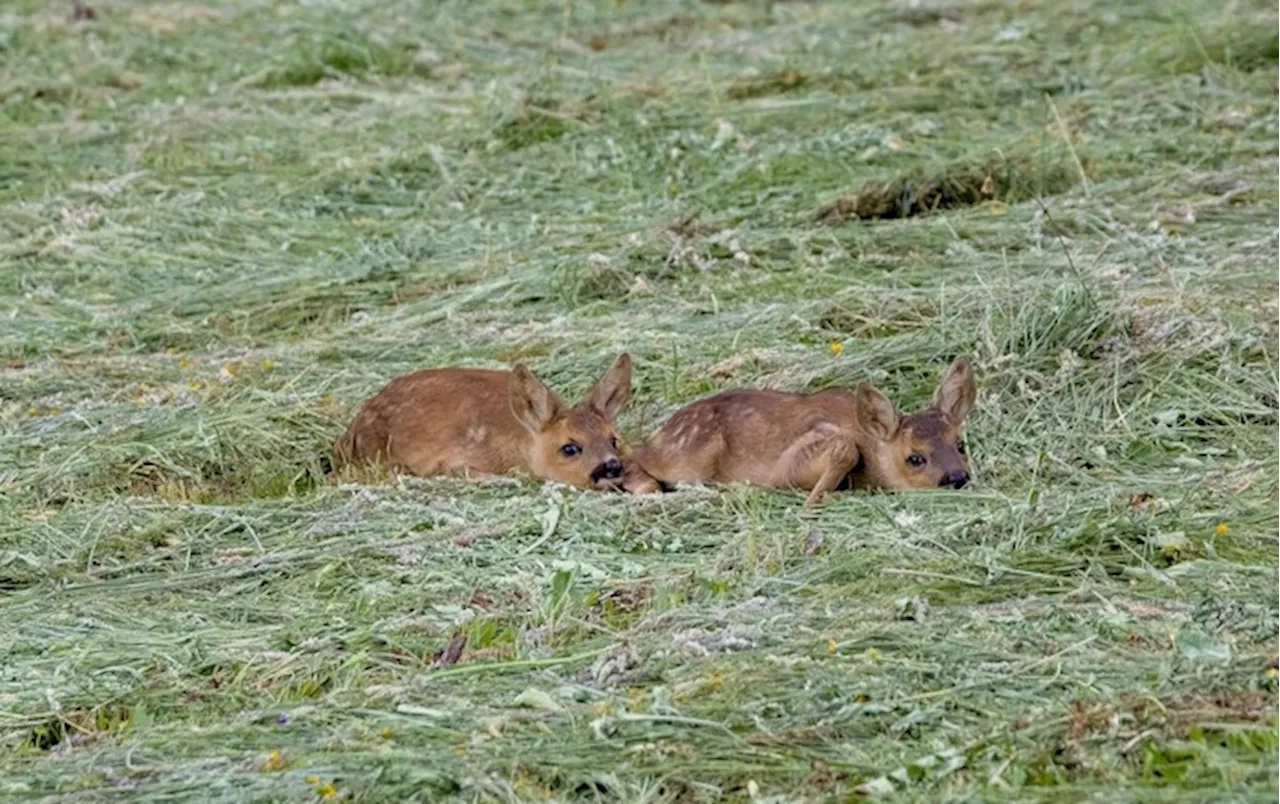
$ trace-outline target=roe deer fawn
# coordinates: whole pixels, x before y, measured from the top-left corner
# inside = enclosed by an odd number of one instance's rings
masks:
[[[868,383],[853,391],[832,388],[807,395],[770,390],[732,390],[692,403],[675,414],[634,454],[637,478],[651,476],[661,483],[743,483],[811,491],[805,505],[811,505],[840,486],[894,490],[933,487],[962,488],[970,480],[961,427],[975,401],[976,391],[969,361],[961,357],[952,364],[937,391],[931,408],[905,416],[880,392]],[[624,486],[632,491],[630,476]]]
[[[632,368],[630,356],[624,352],[580,404],[570,407],[521,363],[510,372],[451,368],[420,371],[393,380],[365,404],[343,437],[335,445],[336,455],[347,462],[384,462],[420,476],[451,474],[473,477],[523,472],[545,479],[586,488],[620,486],[624,474],[623,451],[613,424],[630,397]],[[638,492],[650,490],[643,472],[630,473]]]

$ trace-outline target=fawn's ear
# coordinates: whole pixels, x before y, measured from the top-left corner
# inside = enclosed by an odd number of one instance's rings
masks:
[[[901,418],[895,406],[877,389],[873,385],[864,383],[856,390],[856,407],[859,425],[865,432],[881,441],[889,440],[896,434],[900,426]]]
[[[935,396],[934,406],[946,415],[953,425],[961,424],[973,408],[976,398],[976,388],[969,360],[961,356],[953,362],[940,384]]]
[[[609,422],[615,421],[626,405],[631,394],[632,362],[628,353],[623,353],[617,359],[614,364],[589,392],[585,402]]]
[[[509,384],[510,407],[515,418],[530,431],[539,432],[562,413],[563,404],[558,397],[523,364],[518,364],[513,368]]]

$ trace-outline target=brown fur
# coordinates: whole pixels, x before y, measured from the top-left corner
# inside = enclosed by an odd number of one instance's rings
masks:
[[[878,390],[866,383],[855,392],[833,388],[808,395],[768,390],[731,390],[693,403],[674,414],[635,454],[635,461],[648,475],[668,483],[743,483],[811,491],[805,504],[812,504],[828,492],[848,483],[856,487],[895,490],[967,484],[969,463],[961,448],[963,422],[974,402],[975,390],[969,362],[961,357],[951,367],[928,410],[904,417]]]
[[[613,423],[631,396],[631,359],[624,353],[581,403],[571,408],[521,364],[509,372],[451,368],[420,371],[396,379],[367,401],[343,437],[334,445],[338,458],[353,463],[385,463],[419,476],[454,474],[470,477],[523,473],[585,488],[617,486],[621,481],[621,446]],[[566,454],[565,445],[573,445],[574,454]],[[632,472],[638,485],[643,475]]]

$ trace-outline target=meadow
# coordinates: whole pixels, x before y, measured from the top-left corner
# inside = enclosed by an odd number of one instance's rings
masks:
[[[0,800],[583,801],[1273,801],[1278,794],[1277,6],[1260,0],[930,0],[926,2],[587,0],[90,0],[97,19],[72,23],[72,0],[7,0],[0,11]],[[482,483],[324,472],[329,448],[365,399],[398,373],[444,364],[502,369],[519,360],[574,398],[625,349],[637,363],[624,432],[636,443],[681,405],[722,388],[757,386],[802,390],[871,381],[907,411],[926,405],[950,359],[971,356],[980,392],[967,432],[975,485],[957,493],[841,494],[810,510],[799,493],[732,487],[637,498],[520,481]]]

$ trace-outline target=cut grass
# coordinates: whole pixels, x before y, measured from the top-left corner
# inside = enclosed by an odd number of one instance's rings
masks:
[[[905,799],[1274,800],[1277,792],[1277,319],[1275,6],[1237,3],[1228,22],[1214,3],[939,4],[902,10],[871,3],[288,3],[218,0],[197,6],[102,0],[96,22],[72,25],[71,8],[20,0],[0,16],[0,609],[0,798],[467,800],[826,800],[879,792]],[[636,357],[636,390],[623,429],[636,441],[684,402],[730,386],[812,389],[872,380],[905,409],[925,405],[950,358],[971,354],[982,391],[967,432],[978,486],[966,493],[843,496],[807,511],[796,494],[733,487],[638,499],[515,483],[322,474],[322,458],[362,401],[394,375],[425,366],[529,364],[557,388],[574,397],[624,348]],[[457,663],[432,666],[462,636]]]

